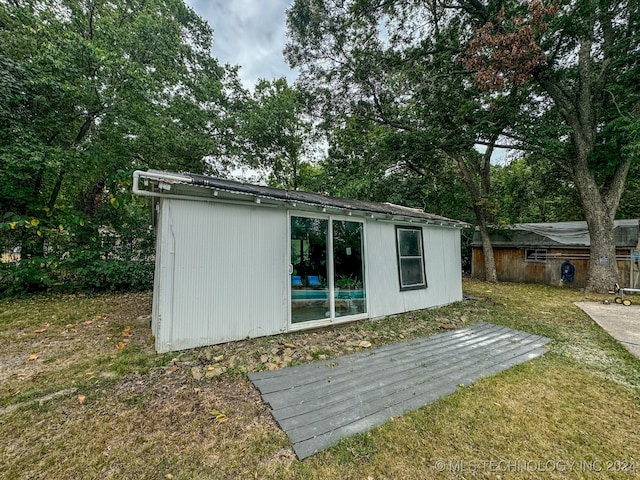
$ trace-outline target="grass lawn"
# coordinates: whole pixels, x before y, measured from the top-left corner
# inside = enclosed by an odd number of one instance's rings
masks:
[[[576,301],[602,301],[606,296],[536,285],[490,284],[465,279],[464,292],[475,299],[444,307],[334,328],[238,342],[165,355],[155,355],[149,326],[151,294],[38,296],[0,302],[0,478],[13,479],[168,479],[263,478],[288,479],[573,478],[640,478],[640,363],[572,303]],[[334,357],[362,349],[431,334],[481,321],[490,322],[553,338],[547,355],[483,380],[364,434],[356,435],[300,463],[246,376],[246,372]]]

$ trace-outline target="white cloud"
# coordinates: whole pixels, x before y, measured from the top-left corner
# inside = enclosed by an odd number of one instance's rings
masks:
[[[282,52],[286,42],[286,27],[285,12],[293,0],[185,0],[202,17],[207,20],[214,31],[214,43],[212,54],[221,62],[240,66],[240,77],[246,87],[253,87],[259,78],[269,79],[286,76],[291,84],[297,75],[289,68],[284,59]]]

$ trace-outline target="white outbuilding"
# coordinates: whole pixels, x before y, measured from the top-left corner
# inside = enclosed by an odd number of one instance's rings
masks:
[[[133,193],[153,198],[157,233],[156,260],[153,299],[152,328],[158,352],[172,351],[365,319],[374,319],[394,314],[443,305],[462,300],[460,231],[468,224],[415,209],[391,204],[351,200],[300,191],[292,191],[199,175],[150,171],[134,172]]]

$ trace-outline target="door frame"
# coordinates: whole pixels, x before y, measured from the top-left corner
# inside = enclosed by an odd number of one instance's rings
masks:
[[[328,220],[327,233],[327,280],[330,317],[324,319],[312,320],[296,323],[292,323],[292,290],[290,273],[287,277],[287,331],[295,331],[345,323],[369,318],[369,298],[367,291],[369,282],[368,277],[366,239],[366,218],[356,217],[347,215],[321,214],[313,212],[287,210],[286,244],[288,253],[287,262],[287,273],[291,269],[291,218],[296,217]],[[358,223],[362,224],[362,251],[363,285],[365,301],[365,312],[351,315],[335,317],[334,253],[333,248],[333,220]]]

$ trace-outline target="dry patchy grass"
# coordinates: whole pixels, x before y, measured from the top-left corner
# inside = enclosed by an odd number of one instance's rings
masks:
[[[525,285],[490,285],[475,281],[465,281],[465,292],[477,300],[432,310],[391,317],[379,322],[363,322],[335,328],[245,341],[161,356],[155,354],[148,324],[151,295],[57,296],[0,302],[0,337],[5,347],[0,353],[1,398],[0,435],[1,478],[134,478],[138,479],[237,478],[374,478],[590,478],[629,478],[635,473],[589,472],[589,466],[605,468],[613,461],[636,462],[636,476],[640,471],[640,363],[573,305],[572,301],[602,300],[602,296],[587,296],[577,291]],[[296,460],[287,438],[274,422],[244,373],[265,368],[276,368],[354,352],[366,341],[375,346],[442,331],[443,327],[464,325],[484,320],[549,336],[554,340],[546,356],[480,381],[452,395],[389,422],[365,434],[355,436],[302,462]],[[78,391],[40,403],[34,400],[70,387]],[[228,421],[216,421],[216,412],[222,412]],[[500,460],[529,469],[519,471]]]
[[[120,368],[128,372],[128,364],[137,362],[141,365],[155,362],[149,326],[151,294],[126,294],[122,295],[81,296],[71,295],[46,297],[37,296],[27,300],[3,300],[0,304],[0,341],[3,347],[0,351],[0,407],[59,389],[78,386],[90,382],[96,377],[117,378]],[[117,346],[121,341],[127,348],[120,351]],[[126,327],[130,327],[130,336],[123,334]]]
[[[479,281],[467,280],[465,284],[465,293],[482,299],[480,303],[492,306],[488,321],[546,336],[554,340],[550,347],[551,351],[561,356],[574,360],[595,374],[624,385],[636,390],[640,390],[640,380],[639,361],[580,309],[573,302],[613,300],[612,296],[597,294],[586,294],[576,289],[562,289],[543,285],[507,284],[489,285]],[[613,304],[611,308],[622,308]]]
[[[640,434],[635,427],[640,421],[639,400],[622,387],[602,379],[595,379],[580,368],[570,369],[558,362],[552,355],[481,381],[450,396],[394,420],[373,431],[342,442],[340,446],[312,457],[306,466],[312,478],[383,478],[387,479],[480,478],[589,478],[589,472],[580,470],[580,464],[597,461],[602,465],[615,460],[637,462],[640,449]],[[620,478],[609,472],[600,472],[599,478]],[[571,462],[576,462],[572,470],[568,467]]]

